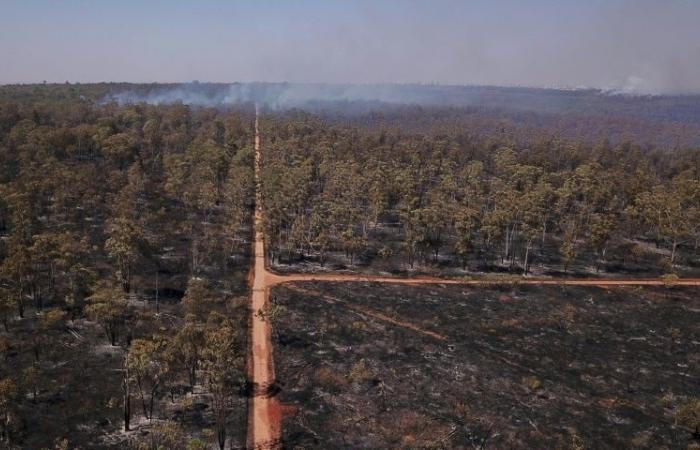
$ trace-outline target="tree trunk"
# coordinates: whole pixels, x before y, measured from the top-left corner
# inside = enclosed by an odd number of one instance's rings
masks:
[[[544,249],[546,237],[546,219],[544,219],[542,223],[543,227],[542,230],[542,234],[541,247],[540,251],[543,251]]]
[[[128,367],[125,361],[125,373],[123,381],[124,399],[124,407],[123,411],[124,415],[124,430],[129,432],[130,428],[131,409],[130,394],[130,388]]]
[[[524,275],[528,273],[528,261],[529,253],[531,246],[532,239],[528,239],[526,246],[526,250],[524,260],[524,264],[523,273]]]
[[[155,389],[150,393],[149,406],[149,419],[153,417],[154,405],[154,404],[156,393]]]
[[[220,424],[219,423],[217,432],[218,438],[218,442],[220,450],[224,450],[225,448],[226,436],[225,424]]]
[[[144,415],[147,419],[151,419],[148,413],[148,409],[146,403],[145,396],[143,393],[143,389],[140,382],[138,380],[137,383],[139,390],[139,397],[141,401],[141,404]]]
[[[673,266],[675,261],[676,252],[678,243],[676,239],[674,238],[672,246],[672,251],[670,260],[671,266]]]

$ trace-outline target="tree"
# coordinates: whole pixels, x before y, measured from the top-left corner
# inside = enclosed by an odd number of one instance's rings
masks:
[[[31,259],[27,247],[17,240],[12,240],[9,246],[9,250],[8,254],[0,267],[0,279],[6,279],[16,306],[19,318],[24,318],[25,308],[25,296],[33,278]]]
[[[362,235],[357,233],[353,228],[349,228],[341,233],[341,238],[346,255],[351,265],[353,265],[356,257],[366,246],[366,241]]]
[[[570,233],[567,233],[564,238],[561,244],[560,249],[564,262],[564,272],[568,272],[567,271],[570,265],[574,260],[577,254],[573,237]]]
[[[45,276],[36,276],[31,284],[32,288],[31,296],[34,298],[36,310],[41,310],[44,305],[44,296],[42,286],[42,280],[45,284],[45,289],[50,300],[54,300],[56,292],[56,281],[57,273],[56,262],[60,255],[59,252],[60,246],[59,241],[61,236],[53,233],[44,233],[34,236],[32,245],[28,248],[32,268],[31,272],[34,274],[45,274]]]
[[[521,223],[522,232],[525,238],[525,254],[523,260],[523,274],[529,273],[529,258],[531,250],[533,246],[533,242],[540,234],[544,242],[546,230],[548,213],[553,196],[553,190],[551,186],[547,181],[539,180],[536,185],[528,187],[522,196],[523,209]]]
[[[129,368],[129,356],[128,354],[130,347],[126,351],[123,362],[122,371],[123,408],[124,424],[124,431],[130,431],[131,413],[132,415],[131,404],[131,376]]]
[[[168,342],[163,338],[155,338],[153,339],[137,339],[133,340],[128,352],[126,363],[129,375],[136,385],[137,390],[137,394],[141,402],[144,415],[148,420],[153,417],[154,404],[168,369],[166,361],[166,353],[168,346]]]
[[[40,318],[40,331],[32,335],[30,343],[35,357],[35,362],[39,362],[41,354],[45,352],[50,352],[57,347],[56,338],[56,334],[65,327],[65,322],[66,314],[62,309],[55,308],[45,311]]]
[[[127,218],[133,221],[137,221],[147,213],[149,188],[148,179],[140,160],[136,160],[129,168],[127,172],[127,183],[118,193],[115,197],[112,203],[112,209],[115,216],[120,217]]]
[[[697,220],[700,216],[700,180],[693,179],[690,174],[686,172],[673,179],[670,186],[657,185],[651,191],[640,194],[635,200],[636,213],[641,217],[644,222],[654,227],[658,235],[667,241],[671,247],[670,260],[671,265],[675,264],[678,246],[691,236],[697,225]]]
[[[199,368],[203,349],[205,344],[205,334],[202,326],[196,320],[195,316],[189,316],[184,325],[179,330],[172,343],[171,350],[171,359],[174,363],[182,366],[186,371],[190,388],[194,387],[197,381],[197,372]]]
[[[16,406],[16,401],[20,395],[18,387],[16,382],[9,378],[0,379],[0,442],[2,442],[9,447],[12,445],[12,427],[14,411],[14,407]]]
[[[204,319],[208,314],[212,304],[215,302],[215,295],[209,287],[206,279],[193,277],[189,279],[186,291],[181,302],[184,308],[186,314],[192,315],[200,319]]]
[[[434,198],[432,202],[434,206],[421,209],[419,213],[422,228],[425,230],[425,240],[424,245],[432,250],[433,256],[433,262],[438,263],[439,251],[444,242],[444,235],[448,226],[448,218],[452,215],[446,200],[444,199]]]
[[[467,207],[459,209],[455,224],[455,230],[457,237],[455,244],[455,252],[459,255],[462,262],[462,268],[466,269],[467,258],[468,254],[473,250],[475,237],[480,227],[480,211]]]
[[[217,439],[220,449],[224,450],[227,437],[227,425],[229,416],[233,407],[233,396],[240,388],[243,382],[243,375],[239,369],[243,355],[233,323],[227,318],[212,314],[208,320],[205,343],[202,353],[202,370],[204,374],[207,387],[212,399],[212,409],[215,418]]]
[[[83,301],[90,282],[94,277],[94,271],[88,266],[87,262],[89,253],[87,239],[80,239],[76,236],[70,233],[62,233],[58,238],[58,254],[55,262],[56,268],[68,283],[64,290],[66,303],[75,312],[81,311],[83,305]]]
[[[105,244],[105,248],[109,255],[117,260],[118,269],[117,276],[125,293],[130,293],[131,286],[133,266],[141,255],[140,249],[143,236],[141,229],[137,224],[127,218],[119,217],[111,221],[108,225],[107,229],[109,237]]]
[[[594,250],[597,257],[596,262],[596,271],[599,271],[600,267],[600,261],[605,262],[607,248],[616,226],[616,218],[611,214],[600,214],[596,213],[592,215],[589,225],[589,241]]]
[[[101,325],[111,345],[116,346],[119,330],[124,324],[127,308],[127,304],[123,291],[119,288],[109,283],[101,282],[96,285],[92,295],[87,299],[89,303],[86,309],[87,315]]]
[[[15,310],[10,289],[0,286],[0,321],[3,325],[6,332],[9,332],[9,324]]]
[[[110,161],[117,165],[120,169],[124,169],[133,159],[136,155],[136,138],[131,134],[127,132],[123,132],[112,135],[106,138],[101,145],[103,153]]]
[[[26,389],[32,394],[32,402],[36,403],[36,399],[38,394],[42,374],[41,369],[37,362],[36,362],[23,371],[23,384]]]

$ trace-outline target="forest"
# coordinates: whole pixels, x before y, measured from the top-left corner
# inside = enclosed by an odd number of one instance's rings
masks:
[[[524,278],[683,278],[700,276],[700,148],[697,141],[695,99],[619,99],[600,98],[609,110],[581,95],[515,90],[477,92],[489,102],[433,104],[457,91],[435,88],[422,100],[399,106],[391,96],[373,101],[340,99],[334,94],[306,109],[280,108],[280,101],[260,105],[259,125],[262,142],[259,178],[261,206],[255,204],[256,95],[237,97],[237,104],[218,101],[231,86],[201,85],[193,101],[169,94],[176,85],[66,84],[0,86],[0,360],[0,444],[3,448],[74,449],[96,448],[163,449],[245,448],[249,438],[250,360],[250,291],[254,208],[260,206],[267,264],[276,274],[338,272],[406,277],[424,275],[464,280],[497,277],[510,281]],[[522,109],[529,98],[540,98],[547,108]],[[273,320],[274,311],[257,311],[255,318]],[[553,106],[569,95],[574,106]],[[277,294],[284,304],[292,294],[283,290]],[[459,291],[445,291],[444,297],[459,297]]]
[[[0,91],[0,331],[0,445],[4,448],[205,448],[210,443],[243,445],[245,437],[246,408],[247,276],[253,194],[251,109],[229,110],[166,106],[100,104],[89,99],[104,95],[98,86],[47,86],[3,87]],[[148,434],[130,432],[154,418],[161,418]]]
[[[325,270],[329,259],[331,268],[362,271],[375,270],[400,273],[422,271],[465,274],[497,272],[548,275],[687,275],[699,273],[698,246],[700,238],[700,152],[697,147],[656,148],[627,141],[590,143],[578,140],[566,140],[546,133],[490,132],[489,120],[473,121],[473,111],[450,110],[425,115],[424,123],[419,125],[421,107],[393,110],[374,117],[379,124],[372,124],[366,116],[340,118],[295,111],[267,116],[262,125],[268,140],[262,158],[262,188],[268,256],[280,271],[291,265],[303,265],[306,270]]]

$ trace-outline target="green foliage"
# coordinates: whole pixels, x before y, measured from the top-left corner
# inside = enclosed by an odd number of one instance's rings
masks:
[[[97,321],[102,327],[111,345],[116,345],[119,331],[124,323],[127,310],[127,303],[124,296],[124,292],[119,288],[107,282],[101,282],[95,286],[93,294],[87,299],[89,303],[85,309],[86,314],[93,320]]]
[[[700,399],[694,398],[679,407],[675,414],[675,417],[678,424],[690,428],[697,435],[700,429]]]

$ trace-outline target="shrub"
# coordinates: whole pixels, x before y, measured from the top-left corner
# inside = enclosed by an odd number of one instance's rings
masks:
[[[665,274],[660,277],[663,282],[665,286],[672,286],[677,283],[679,279],[678,275],[677,275],[673,273],[668,273],[666,274]]]
[[[677,423],[693,430],[693,433],[696,438],[700,438],[700,398],[694,398],[683,405],[676,411],[675,418]]]
[[[374,373],[372,372],[364,358],[361,358],[358,362],[354,364],[349,373],[348,378],[351,382],[364,382],[374,378]]]

